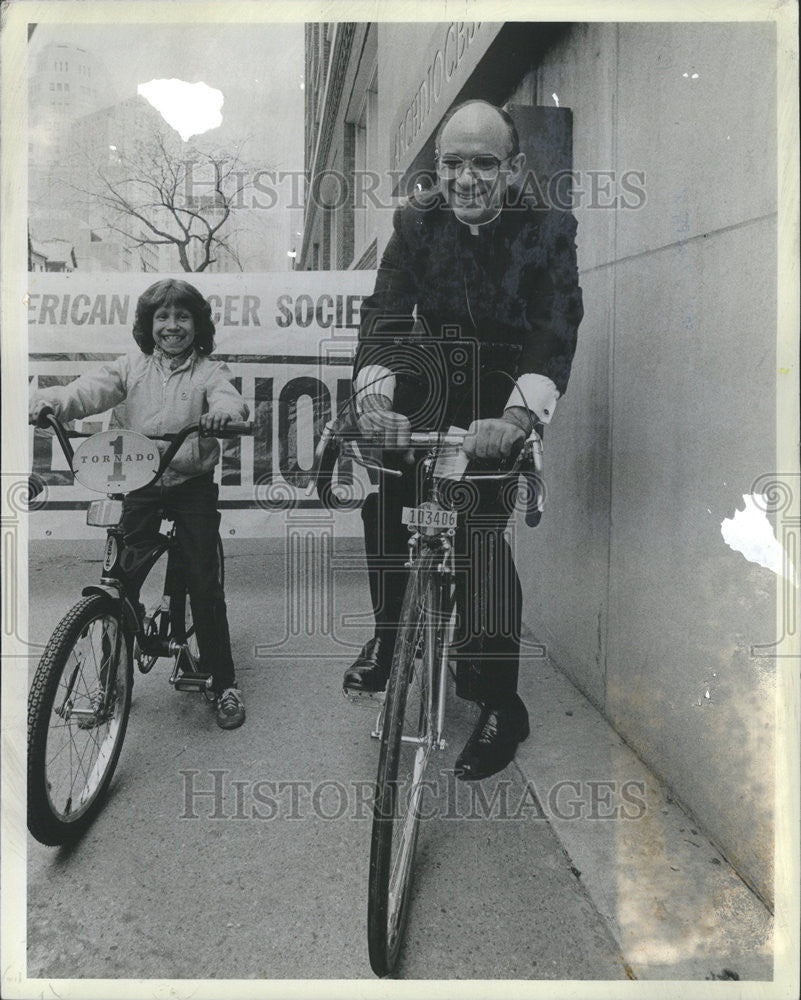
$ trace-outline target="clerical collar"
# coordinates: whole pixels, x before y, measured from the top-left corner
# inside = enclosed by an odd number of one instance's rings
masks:
[[[486,226],[494,222],[499,216],[502,210],[502,205],[493,217],[477,224],[464,222],[454,212],[454,214],[459,222],[468,227],[472,236],[479,236],[479,231],[482,226]]]

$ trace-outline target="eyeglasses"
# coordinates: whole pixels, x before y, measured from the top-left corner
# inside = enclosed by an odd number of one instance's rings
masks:
[[[465,158],[454,155],[445,155],[440,157],[438,161],[438,172],[443,179],[449,180],[454,179],[460,175],[468,164],[472,173],[482,179],[493,179],[498,175],[501,165],[511,157],[502,160],[491,154],[479,154],[473,157]]]

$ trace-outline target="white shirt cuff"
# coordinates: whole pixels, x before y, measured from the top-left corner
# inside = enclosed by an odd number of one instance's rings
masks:
[[[534,373],[527,373],[520,376],[516,381],[515,388],[509,398],[505,408],[516,406],[528,408],[543,424],[548,424],[551,420],[560,395],[553,381],[546,376]]]
[[[361,400],[366,396],[376,394],[386,396],[393,402],[396,385],[395,375],[388,369],[383,366],[374,364],[363,367],[356,376],[354,385],[356,394],[355,403],[357,412],[361,414]]]

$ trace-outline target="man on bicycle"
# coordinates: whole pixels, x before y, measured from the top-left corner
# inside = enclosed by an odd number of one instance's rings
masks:
[[[515,202],[513,184],[522,176],[525,160],[514,123],[504,111],[482,101],[470,101],[452,110],[443,121],[436,139],[437,189],[417,193],[394,213],[394,231],[382,258],[373,294],[364,301],[353,376],[360,431],[395,454],[384,462],[402,473],[399,478],[382,475],[378,492],[367,497],[362,512],[375,633],[343,678],[345,692],[373,693],[386,687],[405,584],[408,531],[401,521],[401,506],[415,506],[415,468],[408,447],[410,430],[468,428],[463,448],[470,461],[468,473],[495,469],[517,451],[532,430],[550,422],[557,401],[566,389],[583,311],[575,251],[576,220],[566,211],[534,209]],[[506,767],[529,730],[527,710],[517,693],[522,595],[511,551],[503,533],[514,505],[516,477],[470,482],[456,538],[460,619],[457,641],[457,695],[482,705],[479,720],[456,764],[456,775],[466,780],[482,779]]]

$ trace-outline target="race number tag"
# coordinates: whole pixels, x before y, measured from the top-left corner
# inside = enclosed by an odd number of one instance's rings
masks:
[[[160,454],[155,443],[145,436],[133,431],[118,428],[113,430],[98,433],[87,439],[76,449],[72,464],[76,480],[88,489],[101,493],[117,493],[126,494],[147,485],[153,478],[159,468]]]
[[[438,452],[434,472],[435,478],[460,481],[467,467],[469,460],[461,445],[449,444],[443,444]],[[447,432],[447,436],[465,436],[466,429],[451,425]]]
[[[433,528],[444,529],[457,527],[458,511],[446,510],[434,505],[430,506],[423,506],[417,507],[402,507],[402,522],[407,525],[419,528]]]

